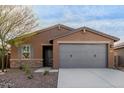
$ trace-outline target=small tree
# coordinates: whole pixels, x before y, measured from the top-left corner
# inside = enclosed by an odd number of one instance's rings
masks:
[[[23,35],[32,31],[38,26],[38,23],[36,18],[32,11],[31,6],[15,6],[1,5],[0,8],[0,35],[1,51],[0,51],[2,62],[2,72],[4,72],[4,58],[7,51],[6,50],[7,45],[9,40],[10,40],[17,37],[23,36]]]

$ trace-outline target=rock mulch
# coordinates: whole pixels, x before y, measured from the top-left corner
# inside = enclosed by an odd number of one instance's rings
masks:
[[[15,87],[14,84],[11,80],[4,79],[0,79],[0,88],[14,88]]]
[[[117,67],[116,69],[123,71],[124,71],[124,67]]]
[[[34,73],[34,70],[32,74],[33,74],[33,79],[28,79],[25,73],[22,71],[18,69],[10,69],[8,72],[2,75],[0,75],[0,88],[55,88],[57,87],[58,73],[59,72],[51,72],[47,75],[43,75],[43,74],[42,72],[38,73]]]

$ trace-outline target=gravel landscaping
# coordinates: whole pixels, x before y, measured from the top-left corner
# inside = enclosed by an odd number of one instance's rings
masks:
[[[34,72],[34,70],[32,70],[33,77],[32,79],[28,79],[26,75],[22,70],[16,69],[10,69],[7,73],[0,75],[0,88],[55,88],[57,87],[58,73],[56,72],[51,72],[48,74],[44,75],[43,72],[39,72],[39,73]]]
[[[117,69],[124,72],[124,67],[119,67],[115,68]]]

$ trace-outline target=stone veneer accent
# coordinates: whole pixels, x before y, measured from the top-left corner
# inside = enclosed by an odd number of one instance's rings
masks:
[[[10,67],[11,68],[18,68],[22,65],[26,64],[30,64],[28,65],[33,68],[38,67],[43,67],[43,64],[41,60],[10,60],[10,64],[11,62]]]

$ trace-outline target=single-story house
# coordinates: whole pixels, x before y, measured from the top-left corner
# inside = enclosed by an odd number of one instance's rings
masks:
[[[115,56],[117,56],[117,60],[118,66],[124,66],[124,42],[117,44],[114,49],[115,51]]]
[[[37,31],[37,33],[30,37],[26,37],[25,38],[26,41],[18,47],[14,46],[11,47],[11,66],[12,68],[19,67],[19,66],[27,61],[28,61],[31,66],[34,67],[45,67],[62,68],[100,68],[113,67],[114,65],[114,51],[113,47],[114,43],[115,42],[119,40],[119,38],[103,33],[87,27],[81,27],[76,29],[60,24],[58,24],[44,29]],[[27,40],[26,40],[27,38],[29,39]]]

